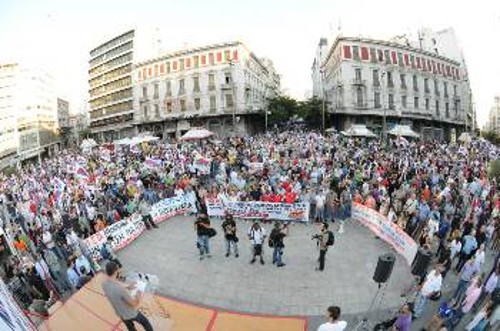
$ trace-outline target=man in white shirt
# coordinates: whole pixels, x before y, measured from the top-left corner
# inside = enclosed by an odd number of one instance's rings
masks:
[[[340,307],[335,306],[331,306],[327,308],[326,316],[328,320],[325,324],[320,325],[317,331],[343,331],[347,327],[347,323],[348,322],[339,320],[340,315],[341,311]]]
[[[421,315],[424,309],[428,299],[433,295],[441,291],[442,281],[442,274],[443,268],[441,265],[437,264],[432,271],[429,272],[422,286],[414,307],[414,317],[417,318]]]
[[[247,233],[249,239],[250,239],[253,249],[253,256],[250,262],[252,265],[256,261],[256,257],[259,256],[260,258],[260,262],[263,266],[264,262],[263,257],[263,244],[266,237],[266,232],[264,228],[262,228],[258,222],[255,222],[249,229]]]

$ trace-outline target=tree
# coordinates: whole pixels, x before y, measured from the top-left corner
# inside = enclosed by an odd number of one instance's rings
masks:
[[[482,137],[487,140],[496,145],[500,145],[500,137],[498,133],[494,131],[485,131],[483,132],[482,133]]]
[[[305,101],[299,103],[297,115],[304,119],[306,125],[311,128],[316,129],[320,129],[322,126],[322,100],[316,97],[313,97]]]
[[[279,124],[287,121],[297,114],[298,104],[296,100],[290,97],[286,96],[278,96],[269,100],[268,108],[270,112],[268,116],[268,125]]]

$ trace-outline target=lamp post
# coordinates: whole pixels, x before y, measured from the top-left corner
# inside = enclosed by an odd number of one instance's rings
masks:
[[[267,85],[265,86],[264,95],[264,100],[268,101],[264,108],[265,114],[265,133],[267,134],[268,129],[268,125],[269,105],[269,101],[267,98],[267,92],[269,88],[269,86]]]
[[[231,76],[232,92],[233,96],[232,115],[232,116],[233,137],[236,137],[236,96],[235,89],[236,91],[234,80],[234,64],[231,58],[229,61]]]
[[[325,94],[326,96],[324,82],[325,82],[324,77],[324,70],[322,69],[320,69],[320,79],[321,83],[320,84],[322,91],[322,133],[324,137],[326,131],[326,127],[325,102]]]

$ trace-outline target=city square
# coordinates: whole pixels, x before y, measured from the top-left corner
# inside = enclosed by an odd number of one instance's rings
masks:
[[[500,54],[499,43],[483,41],[500,30],[500,3],[462,4],[424,0],[418,5],[391,0],[383,4],[366,1],[298,1],[206,2],[191,0],[180,2],[151,0],[140,4],[126,1],[18,2],[8,0],[0,3],[0,262],[0,330],[23,330],[307,331],[387,330],[398,331],[498,330],[500,326],[500,117],[499,64],[484,57]]]

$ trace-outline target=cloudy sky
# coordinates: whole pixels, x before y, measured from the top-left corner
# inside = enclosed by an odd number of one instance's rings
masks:
[[[340,25],[344,35],[386,38],[407,33],[415,35],[417,28],[427,26],[437,30],[453,26],[461,44],[468,67],[480,124],[484,123],[495,94],[500,94],[500,1],[486,0],[477,2],[445,0],[379,0],[254,0],[250,1],[228,0],[159,0],[155,1],[51,0],[38,1],[34,0],[1,0],[0,5],[0,61],[17,60],[35,62],[48,68],[54,73],[59,93],[70,100],[76,110],[81,109],[86,97],[88,61],[89,50],[108,39],[132,27],[141,27],[148,31],[157,31],[162,40],[162,49],[167,51],[181,48],[237,39],[245,42],[260,56],[265,56],[273,60],[278,71],[282,76],[282,84],[285,91],[294,97],[303,98],[306,92],[311,89],[310,69],[316,46],[320,37],[334,38]]]

